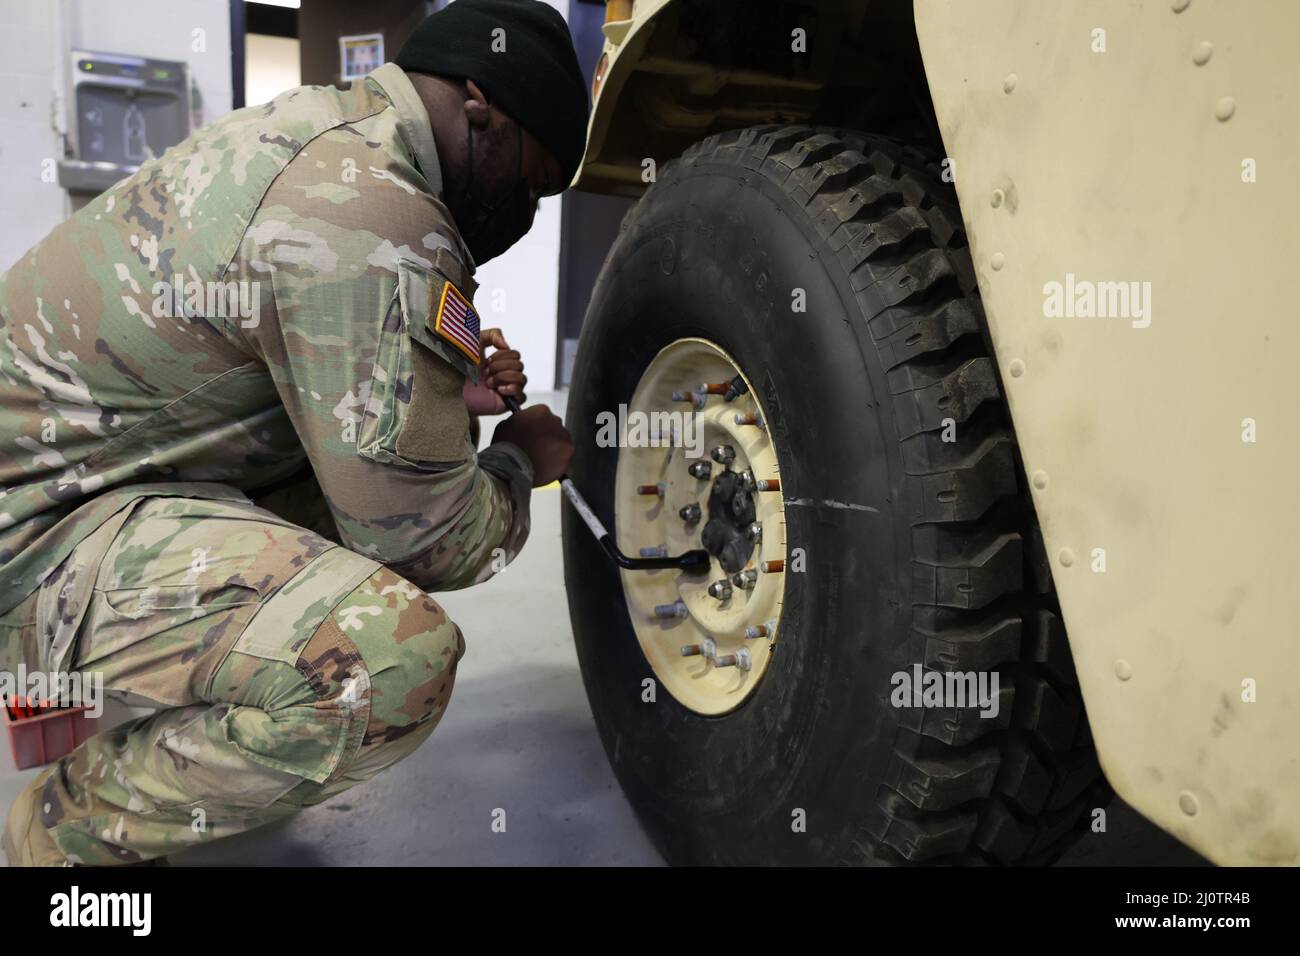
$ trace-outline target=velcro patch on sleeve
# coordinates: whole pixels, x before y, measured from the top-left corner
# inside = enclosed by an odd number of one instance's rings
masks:
[[[443,305],[443,291],[449,277],[460,267],[449,254],[445,257],[440,254],[446,251],[439,248],[434,268],[402,259],[398,261],[400,303],[405,331],[414,342],[438,355],[473,383],[478,383],[478,351],[476,347],[472,358],[462,346],[434,331]],[[451,285],[458,290],[466,288],[465,277],[461,276],[461,282],[451,278]],[[470,290],[476,288],[472,279],[468,279]],[[460,298],[468,298],[463,292]]]

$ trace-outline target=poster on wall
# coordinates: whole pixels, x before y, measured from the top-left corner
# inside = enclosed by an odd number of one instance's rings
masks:
[[[360,79],[384,63],[384,42],[382,32],[364,35],[341,36],[339,40],[341,68],[341,79],[345,81]]]

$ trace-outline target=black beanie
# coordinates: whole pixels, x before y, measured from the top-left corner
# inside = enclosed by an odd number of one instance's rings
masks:
[[[556,10],[540,0],[455,0],[445,8],[427,17],[402,47],[394,61],[403,70],[475,81],[495,104],[532,135],[557,158],[570,180],[578,169],[585,147],[588,106],[587,88],[566,23]]]

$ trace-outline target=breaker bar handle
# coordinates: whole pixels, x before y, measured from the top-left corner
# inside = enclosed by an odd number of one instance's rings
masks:
[[[706,550],[698,549],[687,551],[679,555],[649,558],[633,558],[626,555],[618,548],[611,533],[605,528],[576,487],[571,477],[566,474],[559,477],[561,490],[608,556],[620,567],[626,570],[646,570],[677,569],[689,573],[704,573],[709,567],[710,555]],[[519,402],[513,396],[502,396],[504,402],[512,415],[522,410]]]

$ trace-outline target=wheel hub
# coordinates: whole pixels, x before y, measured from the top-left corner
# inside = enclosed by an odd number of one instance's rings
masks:
[[[622,572],[623,588],[634,632],[658,680],[680,703],[704,715],[719,715],[734,709],[754,691],[771,660],[776,645],[784,587],[785,527],[777,458],[761,405],[735,361],[711,341],[684,338],[664,348],[647,367],[627,407],[628,422],[649,420],[649,435],[664,441],[633,442],[631,436],[620,450],[615,485],[615,527],[618,540],[647,553],[674,553],[702,547],[712,556],[707,574],[689,574],[674,570]]]
[[[741,474],[730,470],[725,470],[714,480],[708,501],[709,520],[703,531],[702,538],[703,547],[716,559],[726,572],[735,573],[742,570],[753,551],[754,541],[750,531],[755,522],[756,512],[753,498]]]

